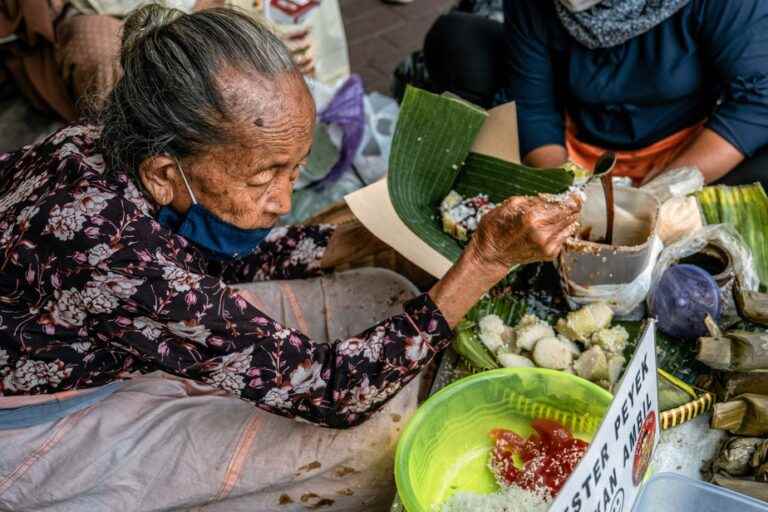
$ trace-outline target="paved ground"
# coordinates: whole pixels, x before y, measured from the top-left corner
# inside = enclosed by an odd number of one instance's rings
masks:
[[[346,29],[352,71],[361,74],[368,90],[389,94],[393,70],[402,59],[413,51],[421,48],[425,34],[436,18],[451,7],[456,2],[452,0],[414,0],[411,4],[401,5],[384,4],[381,0],[339,0]]]

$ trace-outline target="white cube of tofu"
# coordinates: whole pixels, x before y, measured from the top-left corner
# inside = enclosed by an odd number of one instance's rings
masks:
[[[608,366],[609,380],[611,386],[614,386],[619,380],[623,372],[626,362],[625,358],[620,355],[614,355],[609,358],[608,362]]]
[[[502,366],[506,368],[529,367],[535,367],[534,363],[528,358],[517,354],[511,353],[500,353],[496,355],[499,362]]]
[[[605,350],[612,353],[622,353],[630,336],[627,331],[623,326],[618,325],[608,329],[602,329],[593,334],[591,340],[593,344],[598,345]]]
[[[502,337],[507,327],[499,316],[493,314],[484,316],[478,323],[480,339],[489,350],[494,353],[505,345]]]
[[[543,323],[543,321],[535,315],[526,313],[528,314],[523,315],[523,316],[515,327],[515,330],[525,326],[539,323]]]
[[[537,322],[539,323],[528,324],[516,330],[516,344],[519,349],[523,350],[532,351],[537,342],[544,338],[555,336],[555,332],[551,326],[543,322]]]
[[[563,336],[558,335],[558,339],[567,347],[574,357],[578,357],[582,352],[578,344]]]
[[[565,319],[560,319],[557,324],[557,331],[573,341],[581,341],[588,344],[591,335],[597,331],[608,327],[613,317],[613,313],[610,307],[604,302],[600,302],[586,305],[579,310],[570,312]]]
[[[568,368],[572,364],[573,356],[569,348],[565,345],[555,336],[551,336],[540,339],[535,345],[533,352],[533,358],[536,364],[541,367],[546,368],[561,370]]]
[[[613,311],[609,305],[605,302],[597,302],[584,307],[590,311],[594,321],[598,328],[597,330],[607,328],[611,323],[613,319]]]
[[[492,333],[498,334],[500,337],[506,328],[506,326],[501,318],[497,315],[493,314],[489,314],[480,319],[478,326],[481,332]]]
[[[502,339],[498,334],[494,333],[482,332],[482,331],[478,334],[481,341],[492,353],[496,353],[496,352],[505,345]]]
[[[607,380],[609,376],[608,367],[608,363],[606,355],[602,348],[598,346],[592,346],[579,357],[573,365],[577,375],[591,381]]]

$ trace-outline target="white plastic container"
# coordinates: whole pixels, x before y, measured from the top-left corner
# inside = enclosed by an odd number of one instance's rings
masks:
[[[753,512],[768,511],[768,503],[756,500],[752,498],[705,482],[694,480],[672,473],[659,473],[650,479],[641,491],[634,505],[633,512]]]

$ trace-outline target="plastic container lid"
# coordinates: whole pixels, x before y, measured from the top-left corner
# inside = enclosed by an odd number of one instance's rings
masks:
[[[756,500],[752,498],[709,483],[695,480],[672,473],[659,473],[650,479],[641,491],[632,512],[657,512],[676,511],[715,512],[745,512],[768,511],[768,503]]]

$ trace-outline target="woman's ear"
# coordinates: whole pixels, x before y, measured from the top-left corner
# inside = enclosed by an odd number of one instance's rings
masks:
[[[139,165],[139,177],[145,189],[157,204],[164,206],[170,204],[174,199],[174,195],[177,188],[178,173],[176,169],[177,165],[174,159],[168,156],[162,155],[156,155],[146,159]]]

